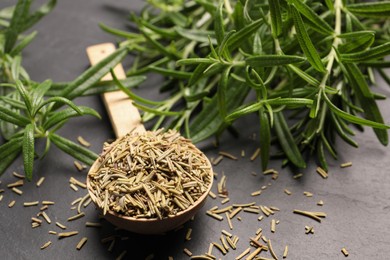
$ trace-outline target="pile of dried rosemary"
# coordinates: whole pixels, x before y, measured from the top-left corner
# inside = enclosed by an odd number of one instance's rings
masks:
[[[110,211],[123,215],[138,218],[156,218],[161,219],[173,216],[187,209],[200,197],[206,192],[211,183],[212,177],[212,169],[207,157],[188,140],[175,131],[164,132],[160,130],[155,132],[149,131],[142,133],[132,132],[109,145],[104,146],[103,151],[97,163],[88,174],[89,187],[92,192],[91,196],[93,201],[103,210],[104,214]]]

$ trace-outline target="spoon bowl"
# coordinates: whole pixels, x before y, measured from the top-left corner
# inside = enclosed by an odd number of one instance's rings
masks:
[[[211,164],[207,157],[196,148],[200,152],[208,169],[211,169],[207,172],[210,181],[207,184],[203,193],[189,206],[185,209],[180,211],[173,215],[169,215],[163,218],[155,218],[135,217],[121,214],[110,209],[106,210],[104,217],[107,221],[120,228],[133,232],[141,234],[160,234],[174,229],[180,226],[192,218],[202,207],[205,203],[212,186],[213,180],[213,173]],[[92,175],[96,173],[101,165],[101,157],[94,162],[89,171],[86,182],[87,188],[92,200],[98,208],[103,212],[103,208],[99,204],[96,198],[95,188],[91,184]],[[115,142],[111,145],[116,145],[120,142]]]

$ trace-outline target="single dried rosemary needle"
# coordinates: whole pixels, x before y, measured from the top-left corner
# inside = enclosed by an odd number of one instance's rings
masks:
[[[83,237],[78,243],[76,247],[77,250],[81,250],[81,249],[85,244],[87,241],[87,237]]]
[[[47,242],[39,248],[42,250],[50,246],[52,242],[50,241]]]
[[[77,231],[72,231],[68,232],[58,233],[58,237],[60,238],[64,238],[76,235],[80,232]]]
[[[349,255],[349,253],[345,247],[344,246],[341,250],[341,251],[344,255],[346,257],[350,256]]]

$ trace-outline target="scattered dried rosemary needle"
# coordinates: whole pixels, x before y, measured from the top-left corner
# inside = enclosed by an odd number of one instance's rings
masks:
[[[51,243],[53,242],[49,241],[47,242],[43,245],[42,245],[40,249],[42,250],[46,248],[51,245]]]
[[[90,147],[92,145],[81,136],[78,136],[77,139],[78,142],[82,145],[86,147]]]
[[[81,250],[81,249],[85,244],[87,241],[87,237],[83,237],[78,243],[76,247],[77,250]]]
[[[350,256],[349,255],[349,253],[346,248],[343,247],[341,250],[341,251],[344,255],[346,257]]]
[[[191,141],[181,136],[178,132],[171,130],[165,132],[161,129],[157,131],[147,131],[143,133],[132,132],[110,144],[105,145],[95,167],[88,172],[89,189],[92,200],[102,209],[105,215],[108,210],[117,214],[138,218],[159,219],[172,217],[188,208],[206,192],[211,185],[213,175],[210,163],[205,155],[193,145]]]
[[[68,232],[58,233],[58,237],[61,238],[63,238],[73,236],[78,234],[78,231],[72,231]]]

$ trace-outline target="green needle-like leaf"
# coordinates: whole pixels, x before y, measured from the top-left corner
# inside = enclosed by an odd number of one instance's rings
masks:
[[[30,123],[29,119],[24,116],[20,115],[20,114],[13,111],[3,106],[0,106],[0,119],[10,123],[14,124],[18,126],[23,127]]]
[[[83,112],[71,101],[68,99],[61,97],[52,97],[42,102],[34,111],[34,115],[43,107],[51,103],[62,103],[67,105],[80,115],[82,115]]]
[[[390,17],[390,2],[388,1],[381,1],[376,2],[370,2],[364,3],[348,4],[346,7],[347,10],[355,14],[356,15],[366,17],[381,17],[386,18]]]
[[[28,111],[32,111],[32,103],[31,98],[25,87],[20,80],[16,80],[15,83],[17,84],[15,84],[19,93],[23,99],[24,102]]]
[[[34,134],[34,125],[32,124],[28,124],[25,128],[24,132],[23,141],[23,157],[24,169],[27,180],[31,181],[33,172],[34,156],[34,151],[35,153],[34,146],[35,141]]]
[[[269,7],[270,9],[271,25],[272,35],[276,38],[281,34],[282,30],[282,21],[281,8],[279,0],[268,0]]]
[[[27,46],[34,40],[38,32],[34,31],[33,32],[23,38],[12,50],[10,54],[13,56],[14,56],[18,54]]]
[[[260,148],[261,152],[260,154],[261,158],[261,162],[263,171],[267,169],[268,164],[269,160],[269,156],[271,143],[271,134],[270,123],[265,109],[261,108],[259,112],[260,124],[260,134],[259,132],[260,140]]]
[[[4,158],[9,154],[11,154],[15,152],[20,151],[21,148],[23,143],[22,140],[22,138],[14,138],[12,139],[0,146],[0,158]]]
[[[297,37],[299,44],[300,45],[308,60],[313,67],[320,72],[324,72],[325,68],[318,53],[315,48],[306,30],[306,28],[301,17],[299,13],[294,5],[291,5],[290,8],[294,22],[295,27],[296,29]]]
[[[1,160],[0,161],[0,177],[4,172],[15,160],[18,156],[20,152],[21,148],[20,147],[19,151],[16,151],[12,153],[8,153],[4,158],[3,156]]]
[[[282,113],[283,112],[278,112],[274,113],[274,124],[275,132],[278,138],[280,144],[284,152],[291,163],[300,168],[305,168],[306,164],[302,157],[301,153],[293,137]]]
[[[219,3],[214,16],[214,25],[215,29],[214,29],[218,45],[219,43],[220,45],[223,40],[225,33],[223,17],[223,8],[224,2],[221,0]]]
[[[209,38],[213,46],[217,44],[216,36],[214,31],[208,31],[192,29],[185,29],[180,27],[176,27],[175,29],[178,34],[182,37],[189,40],[204,43],[209,43]]]
[[[112,68],[123,59],[127,52],[126,48],[119,48],[114,52],[94,66],[91,67],[78,77],[62,91],[60,96],[62,96],[71,100],[79,96],[92,86],[92,85],[96,83],[105,75],[109,72],[111,68]]]
[[[358,62],[377,59],[378,58],[382,58],[390,54],[390,42],[387,42],[387,43],[371,48],[367,50],[355,53],[345,54],[341,54],[341,58],[343,62]]]
[[[328,23],[327,23],[319,16],[314,12],[315,11],[303,2],[304,1],[298,0],[290,0],[291,3],[293,3],[297,10],[304,16],[314,24],[315,24],[316,28],[318,28],[320,32],[324,34],[329,35],[333,34],[333,30]]]
[[[218,110],[216,109],[217,105],[217,98],[215,95],[211,100],[202,110],[192,122],[190,126],[191,140],[195,143],[199,142],[209,137],[217,132],[218,128],[224,124],[224,119],[221,118]],[[234,109],[240,105],[249,92],[249,87],[242,83],[235,82],[232,84],[230,79],[229,84],[229,90],[226,94],[226,98],[228,111]]]
[[[33,89],[32,94],[31,92],[32,98],[32,105],[35,109],[43,100],[43,98],[44,96],[51,87],[52,85],[52,81],[50,80],[45,80],[45,81],[41,83]]]
[[[249,36],[253,34],[259,29],[260,25],[264,23],[263,19],[259,19],[249,24],[245,27],[241,29],[231,36],[228,41],[228,45],[231,52],[232,51],[241,46],[244,42],[248,40]]]
[[[73,117],[79,116],[82,115],[91,115],[96,117],[100,119],[100,115],[94,110],[90,108],[82,106],[78,106],[78,111],[76,111],[72,108],[67,108],[60,111],[54,112],[48,117],[47,121],[43,123],[43,128],[47,130],[53,127],[58,124],[60,124],[65,121]]]
[[[271,67],[285,65],[301,62],[306,60],[302,57],[301,56],[289,55],[257,55],[255,56],[248,57],[245,61],[246,64],[251,66],[255,68],[258,67]]]
[[[375,128],[374,131],[379,141],[384,145],[388,145],[388,131],[385,129],[389,128],[385,123],[374,98],[371,92],[365,79],[357,65],[353,63],[344,63],[342,67],[345,71],[349,81],[354,90],[362,108],[363,108],[365,117],[369,120],[360,123],[361,125],[365,125],[370,126]],[[350,117],[350,119],[344,118],[347,120],[352,122]],[[357,122],[353,122],[356,123],[360,124]],[[342,117],[341,115],[338,116]]]
[[[329,99],[326,95],[324,95],[324,99],[328,105],[329,108],[336,114],[340,117],[352,123],[369,126],[374,128],[383,129],[390,129],[390,126],[380,123],[373,121],[372,121],[349,114],[343,111],[334,105]]]
[[[49,136],[50,141],[54,143],[61,150],[88,165],[92,165],[94,162],[98,157],[98,155],[91,151],[65,138],[53,133],[52,132]]]

